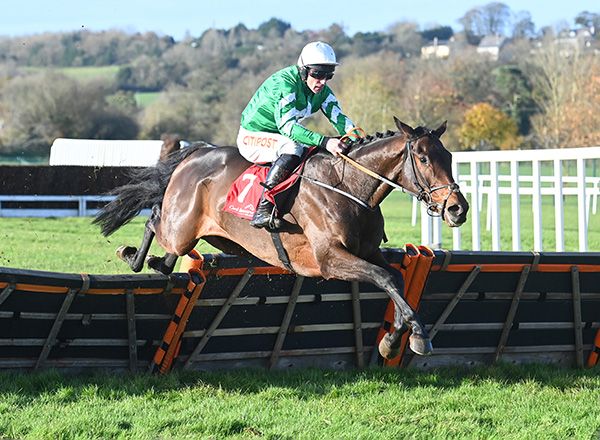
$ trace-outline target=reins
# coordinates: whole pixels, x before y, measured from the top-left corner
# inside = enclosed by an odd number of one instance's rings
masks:
[[[412,195],[416,195],[409,192],[404,188],[396,183],[363,166],[346,155],[341,153],[337,154],[353,166],[359,170],[370,176],[395,188],[411,194]]]
[[[300,174],[299,176],[303,179],[307,180],[314,184],[335,192],[344,196],[350,199],[358,204],[362,207],[369,210],[373,210],[374,208],[370,206],[365,202],[357,197],[347,192],[335,187],[320,181],[304,175]]]

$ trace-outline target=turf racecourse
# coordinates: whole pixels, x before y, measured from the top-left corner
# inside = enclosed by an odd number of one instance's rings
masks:
[[[132,376],[97,374],[73,376],[50,371],[30,374],[0,373],[0,436],[10,438],[54,439],[109,438],[132,438],[341,439],[490,439],[598,439],[600,425],[600,377],[598,370],[566,371],[548,367],[520,367],[501,365],[496,367],[466,370],[448,369],[426,372],[408,370],[374,369],[344,372],[307,370],[299,372],[281,372],[247,371],[232,373],[175,372],[167,376]]]
[[[567,370],[546,366],[523,367],[502,364],[492,367],[469,369],[441,369],[426,372],[375,368],[362,371],[287,371],[283,372],[247,371],[211,373],[177,371],[167,376],[112,374],[96,372],[74,375],[55,371],[29,372],[0,372],[0,438],[63,439],[154,438],[321,439],[489,439],[600,439],[600,367],[589,370]],[[102,237],[88,219],[0,219],[0,265],[23,268],[80,273],[130,273],[113,254],[119,244],[138,244],[142,233],[144,219],[137,219],[109,238]],[[389,205],[384,206],[390,246],[399,247],[408,242],[418,243],[420,227],[410,228],[410,203],[393,194]],[[199,252],[214,252],[208,245],[199,245]],[[597,235],[590,233],[590,241],[596,243]]]

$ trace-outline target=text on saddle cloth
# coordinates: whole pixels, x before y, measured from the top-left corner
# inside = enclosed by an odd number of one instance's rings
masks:
[[[231,213],[241,218],[251,220],[254,214],[264,188],[261,183],[265,181],[270,167],[253,164],[235,180],[229,190],[223,211]],[[271,190],[267,190],[265,194],[270,201],[275,204],[274,196],[282,193],[292,188],[299,180],[299,176],[302,170],[304,162],[288,178]]]

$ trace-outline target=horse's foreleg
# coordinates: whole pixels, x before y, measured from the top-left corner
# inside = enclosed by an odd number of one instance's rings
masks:
[[[381,341],[379,347],[379,352],[387,359],[395,358],[399,352],[403,334],[409,329],[404,322],[402,317],[401,308],[394,306],[394,324],[392,333],[387,333]],[[404,278],[401,272],[393,267],[388,263],[380,252],[377,253],[379,254],[370,259],[369,261],[388,271],[393,277],[401,293],[404,292]]]
[[[379,347],[379,351],[382,356],[387,359],[391,359],[397,356],[399,352],[402,340],[402,335],[408,330],[408,326],[403,321],[402,315],[399,308],[395,306],[394,309],[394,326],[392,333],[386,333],[380,342]]]
[[[396,305],[394,316],[394,332],[385,335],[380,344],[379,350],[382,355],[389,359],[394,357],[398,354],[402,339],[401,337],[407,329],[406,325],[403,320],[401,311]],[[404,290],[404,279],[401,272],[389,264],[381,252],[377,251],[369,260],[371,262],[391,273],[403,293]],[[431,343],[426,332],[424,339],[420,333],[413,333],[410,337],[410,344],[411,348],[415,353],[422,354],[429,354],[432,349]],[[417,314],[413,311],[422,328],[425,328],[420,321]],[[387,350],[388,356],[383,355]]]
[[[152,207],[152,212],[148,220],[146,221],[143,238],[141,243],[139,249],[131,246],[122,246],[117,249],[116,253],[118,257],[128,263],[133,272],[139,272],[142,270],[146,257],[155,234],[154,229],[154,223],[159,217],[161,208],[156,205]]]
[[[394,357],[397,353],[404,323],[411,329],[410,346],[415,353],[422,355],[431,354],[432,348],[427,331],[416,313],[405,300],[403,296],[403,281],[400,273],[396,274],[388,265],[384,268],[355,256],[344,249],[336,248],[330,248],[327,255],[321,261],[321,272],[325,278],[335,278],[350,281],[368,282],[378,286],[388,294],[395,307],[394,322],[395,332],[385,337],[380,349],[382,356],[389,358]]]

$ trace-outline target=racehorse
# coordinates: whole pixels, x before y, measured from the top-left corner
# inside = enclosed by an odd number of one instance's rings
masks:
[[[396,186],[410,193],[426,204],[429,214],[441,216],[451,228],[465,223],[468,204],[454,180],[451,171],[451,154],[439,140],[446,129],[446,121],[433,131],[423,127],[413,128],[394,117],[398,131],[389,131],[351,142],[346,159],[319,152],[306,160],[296,195],[284,219],[290,226],[279,233],[280,241],[287,253],[290,268],[299,275],[371,283],[386,292],[395,304],[394,332],[385,336],[378,347],[385,358],[393,358],[397,353],[405,323],[412,332],[409,340],[412,351],[423,356],[433,351],[428,333],[415,312],[403,298],[403,277],[383,257],[380,248],[384,235],[384,221],[379,205]],[[115,190],[116,198],[101,210],[94,222],[100,224],[104,235],[109,235],[136,216],[142,208],[153,205],[140,248],[122,247],[116,252],[136,272],[142,269],[153,236],[166,252],[164,257],[148,257],[148,266],[167,274],[173,270],[177,257],[187,255],[201,238],[226,253],[242,255],[249,253],[272,265],[284,267],[269,231],[251,227],[248,221],[223,211],[226,196],[234,180],[251,165],[240,155],[236,147],[217,147],[205,144],[189,147],[173,153],[166,162],[141,170],[131,183]]]

